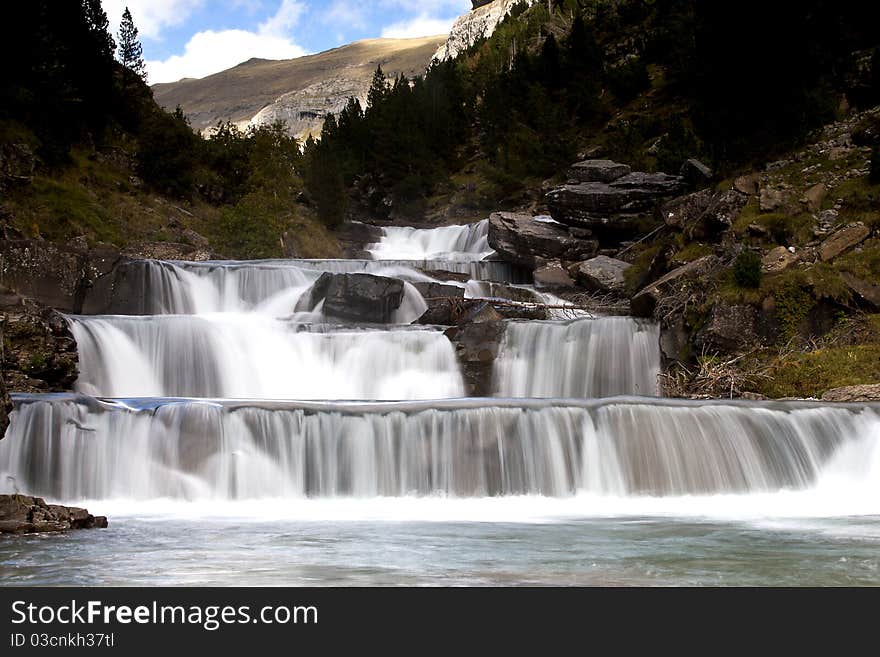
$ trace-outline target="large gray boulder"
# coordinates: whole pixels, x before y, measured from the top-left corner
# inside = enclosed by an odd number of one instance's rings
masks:
[[[577,281],[590,291],[602,293],[612,293],[620,295],[624,294],[626,288],[625,271],[631,267],[629,263],[602,255],[577,264],[576,273]]]
[[[322,311],[327,316],[345,321],[369,323],[389,323],[393,321],[395,312],[401,305],[404,294],[404,283],[397,279],[361,273],[333,273],[325,272],[303,296],[297,306],[296,311],[313,310],[322,299],[324,303]]]
[[[757,311],[754,307],[747,305],[731,305],[724,303],[716,303],[711,309],[708,320],[696,336],[695,344],[698,349],[712,352],[731,353],[758,340],[756,329],[757,319]]]
[[[558,259],[577,260],[592,256],[598,248],[598,243],[594,240],[574,238],[567,227],[559,224],[537,221],[529,214],[502,212],[495,212],[489,218],[488,240],[490,245],[504,260],[531,268],[538,266],[545,261]]]
[[[880,384],[867,384],[842,387],[833,389],[826,392],[822,395],[822,401],[831,402],[875,402],[880,401]]]

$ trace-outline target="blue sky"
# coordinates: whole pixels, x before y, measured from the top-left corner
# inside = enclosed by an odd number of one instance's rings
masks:
[[[284,59],[322,51],[360,39],[384,36],[401,38],[446,33],[455,18],[470,9],[471,0],[102,0],[115,36],[124,6],[129,7],[139,31],[151,83],[172,81],[185,77],[201,77],[233,66],[252,57]]]

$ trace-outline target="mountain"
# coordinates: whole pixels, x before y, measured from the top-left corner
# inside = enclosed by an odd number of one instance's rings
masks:
[[[422,74],[437,50],[446,40],[446,35],[409,39],[378,39],[364,40],[317,54],[289,60],[276,61],[252,59],[233,68],[201,79],[185,79],[172,83],[158,84],[152,87],[155,99],[162,106],[170,110],[180,105],[195,129],[203,133],[221,121],[231,121],[241,126],[270,123],[279,119],[286,121],[292,134],[299,136],[319,133],[326,114],[340,112],[350,96],[358,97],[363,103],[374,71],[380,64],[386,75],[393,76],[400,73],[411,76]]]
[[[433,57],[438,61],[445,61],[454,58],[472,46],[481,39],[489,38],[501,22],[516,9],[532,6],[536,0],[493,0],[489,1],[473,0],[473,9],[456,20],[445,43],[437,51]]]

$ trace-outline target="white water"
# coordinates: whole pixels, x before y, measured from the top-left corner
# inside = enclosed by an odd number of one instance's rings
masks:
[[[660,369],[659,328],[656,324],[644,322],[627,317],[605,317],[564,322],[513,322],[508,325],[495,366],[495,390],[499,397],[578,397],[593,398],[620,395],[657,396]]]
[[[656,498],[742,494],[781,495],[780,505],[795,492],[819,487],[842,496],[827,502],[841,512],[880,512],[880,499],[863,495],[877,488],[880,464],[880,415],[868,408],[779,407],[750,405],[669,403],[653,404],[622,399],[596,403],[462,402],[360,405],[171,401],[122,405],[64,398],[25,399],[17,411],[8,439],[0,443],[1,477],[11,477],[21,489],[55,499],[198,500],[433,496],[472,497],[513,496],[580,497],[591,502],[579,511],[583,515],[605,512],[628,508],[630,513],[679,508]],[[556,511],[577,512],[569,501]],[[693,508],[709,509],[705,503],[693,502]]]
[[[368,245],[366,249],[374,260],[439,260],[460,262],[479,261],[495,254],[494,250],[488,245],[488,219],[472,224],[447,226],[430,229],[419,229],[408,227],[383,227],[380,242]]]
[[[81,362],[77,390],[90,395],[112,397],[186,397],[286,399],[426,399],[464,396],[464,389],[452,345],[442,333],[431,330],[339,330],[311,332],[298,325],[264,315],[227,313],[192,316],[123,317],[71,317],[71,326],[78,345]]]

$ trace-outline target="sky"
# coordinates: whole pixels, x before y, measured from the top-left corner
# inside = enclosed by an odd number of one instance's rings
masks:
[[[447,33],[455,18],[471,9],[471,0],[102,0],[115,38],[125,6],[130,9],[142,43],[150,84],[175,81],[184,77],[203,77],[226,69],[251,58],[286,59],[319,52],[361,39],[381,37],[406,38]]]

